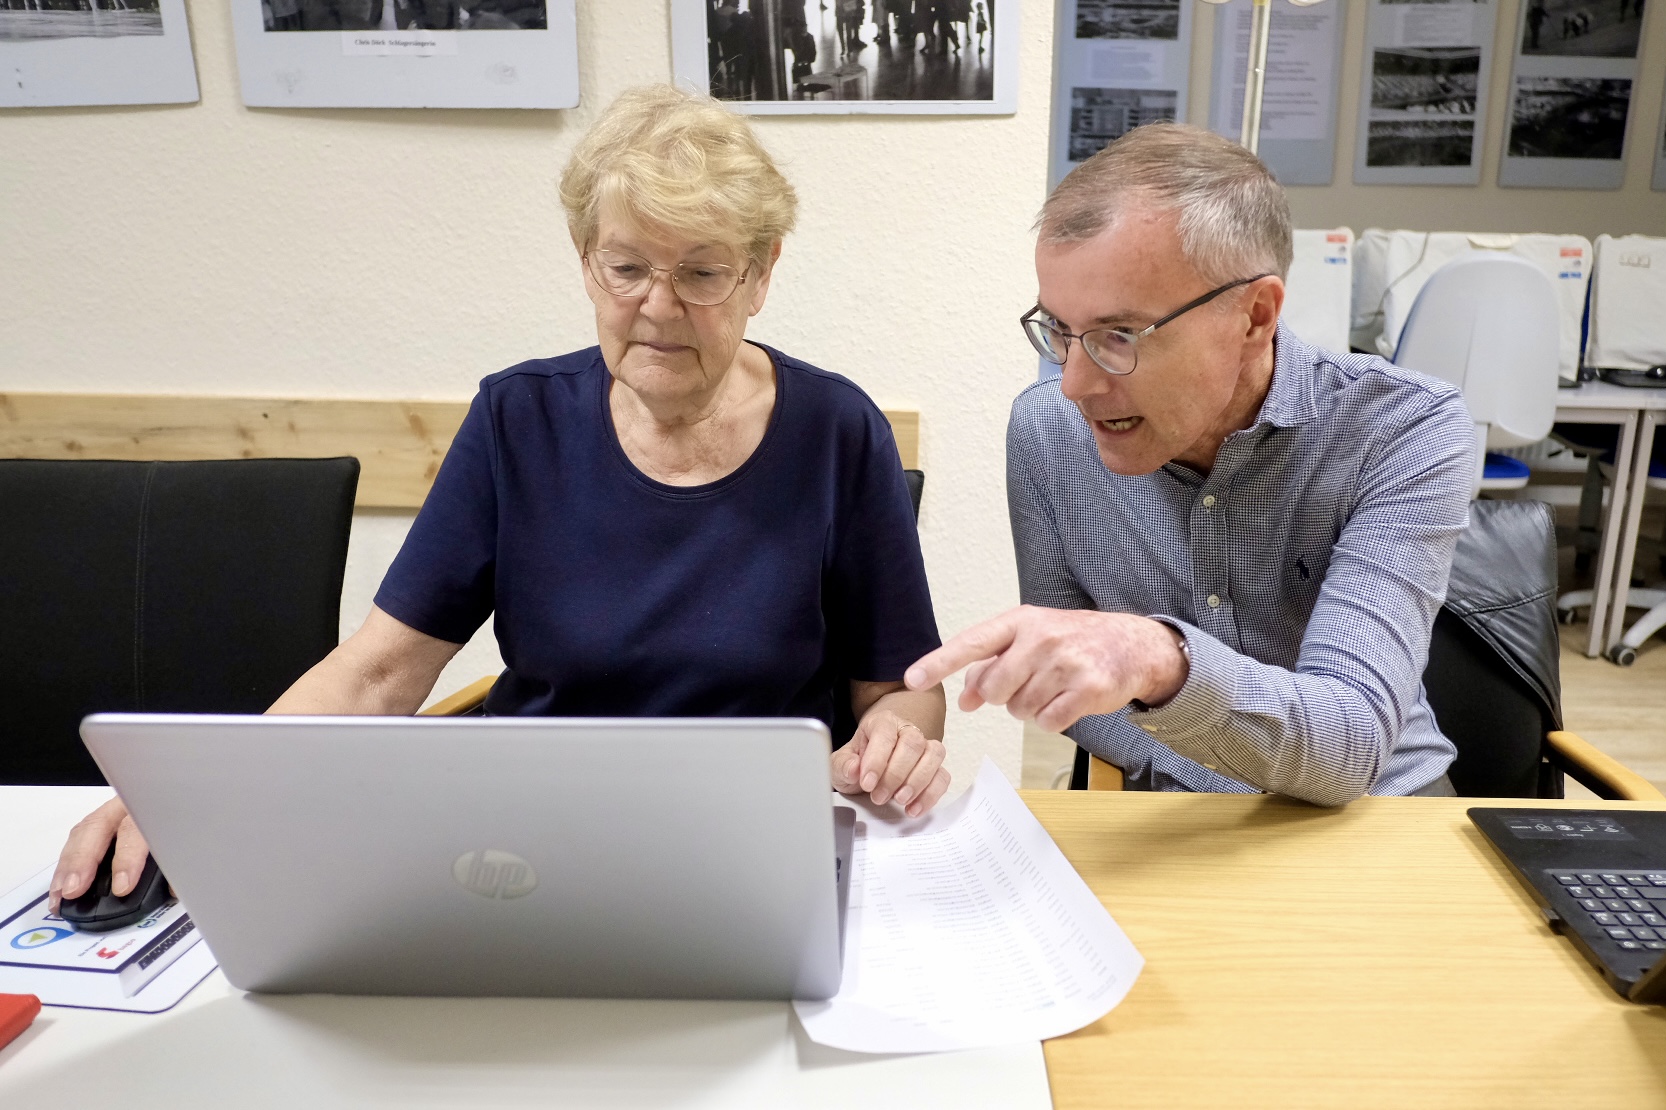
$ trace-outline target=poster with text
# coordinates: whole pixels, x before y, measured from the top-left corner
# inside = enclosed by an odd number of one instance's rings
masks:
[[[1619,189],[1623,183],[1625,141],[1642,36],[1643,0],[1523,0],[1515,36],[1515,53],[1499,180],[1501,186]]]
[[[1328,185],[1332,181],[1336,138],[1336,112],[1345,11],[1342,1],[1301,8],[1282,0],[1275,0],[1272,6],[1258,153],[1284,185]],[[1234,140],[1240,138],[1252,16],[1252,0],[1236,0],[1216,10],[1210,120],[1211,129]]]
[[[1477,185],[1479,180],[1489,72],[1497,12],[1493,0],[1370,0],[1355,155],[1354,182],[1361,184]]]
[[[671,0],[673,66],[678,83],[705,92],[748,114],[1010,114],[1016,110],[1019,0]]]
[[[186,103],[197,102],[199,95],[184,0],[0,0],[0,108]]]
[[[1063,0],[1057,5],[1053,103],[1050,143],[1049,187],[1057,183],[1076,166],[1134,127],[1158,120],[1186,119],[1193,12],[1192,0]]]
[[[231,0],[243,101],[251,107],[358,108],[571,108],[579,103],[574,0]]]

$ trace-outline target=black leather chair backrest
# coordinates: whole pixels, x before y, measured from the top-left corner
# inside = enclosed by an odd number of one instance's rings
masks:
[[[1553,517],[1548,506],[1535,501],[1475,501],[1470,508],[1470,524],[1458,541],[1446,602],[1435,623],[1423,682],[1438,725],[1458,749],[1448,774],[1458,795],[1484,797],[1562,797],[1561,774],[1542,759],[1545,733],[1560,728],[1559,645],[1554,606],[1557,574]]]
[[[95,711],[259,713],[337,644],[340,596],[359,465],[355,458],[173,462],[0,460],[0,783],[99,784],[105,781],[79,739],[79,720]]]
[[[857,720],[848,698],[835,695],[832,737],[834,749],[844,746],[854,734]],[[922,499],[924,478],[923,470],[905,469],[904,474],[913,509],[914,516],[917,524]]]

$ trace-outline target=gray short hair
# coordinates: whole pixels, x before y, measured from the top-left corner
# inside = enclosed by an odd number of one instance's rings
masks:
[[[1176,212],[1182,254],[1201,277],[1213,284],[1270,272],[1286,278],[1292,258],[1291,222],[1285,193],[1265,164],[1244,147],[1204,129],[1183,123],[1157,122],[1134,128],[1073,170],[1048,197],[1035,224],[1042,243],[1068,243],[1089,240],[1110,224],[1127,201]]]

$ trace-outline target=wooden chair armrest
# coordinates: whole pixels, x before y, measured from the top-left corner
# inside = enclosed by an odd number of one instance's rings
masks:
[[[420,711],[418,715],[452,716],[463,714],[483,703],[495,682],[498,676],[486,676],[446,697],[427,708]]]
[[[1604,799],[1638,801],[1666,801],[1666,797],[1652,784],[1616,760],[1597,749],[1576,734],[1568,731],[1553,731],[1546,734],[1550,758],[1567,773]]]
[[[1090,754],[1089,763],[1087,789],[1091,791],[1098,790],[1123,790],[1125,786],[1123,773],[1121,769]]]

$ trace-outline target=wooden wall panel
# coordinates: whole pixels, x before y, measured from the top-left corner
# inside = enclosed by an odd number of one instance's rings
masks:
[[[0,393],[0,458],[164,460],[235,458],[357,456],[362,466],[357,502],[360,508],[419,508],[468,406],[467,402],[33,393]],[[918,467],[919,412],[888,410],[904,467]]]

